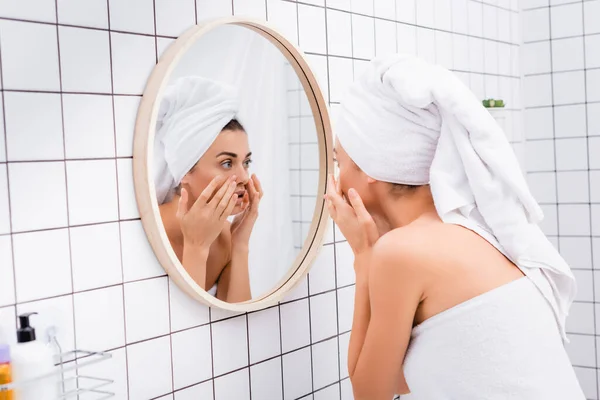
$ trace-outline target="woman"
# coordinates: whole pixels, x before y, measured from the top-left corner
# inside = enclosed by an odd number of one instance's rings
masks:
[[[409,394],[406,398],[418,400],[470,399],[575,400],[585,399],[563,346],[565,317],[576,292],[572,272],[537,226],[542,214],[528,190],[515,157],[501,129],[470,91],[447,70],[408,56],[396,55],[372,61],[344,98],[336,126],[337,138],[335,149],[340,179],[330,178],[326,200],[330,212],[354,252],[356,280],[354,317],[348,356],[348,369],[356,400],[390,400],[394,394]]]
[[[198,77],[186,77],[178,80],[167,88],[160,105],[155,145],[155,182],[160,213],[168,238],[178,258],[186,270],[199,286],[221,300],[229,302],[241,302],[251,299],[248,265],[248,242],[258,214],[258,208],[262,193],[260,182],[255,175],[250,176],[248,170],[252,159],[246,132],[236,118],[238,103],[235,91],[224,84]],[[229,223],[229,216],[235,216],[233,222]]]

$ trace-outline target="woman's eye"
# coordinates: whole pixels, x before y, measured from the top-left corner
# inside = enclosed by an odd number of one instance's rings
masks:
[[[224,167],[224,168],[229,169],[232,167],[232,162],[228,160],[229,161],[226,161],[220,164]]]
[[[244,163],[245,168],[249,168],[249,167],[252,162],[252,160],[246,160]]]

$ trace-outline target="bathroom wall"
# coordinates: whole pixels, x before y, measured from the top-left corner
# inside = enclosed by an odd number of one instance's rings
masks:
[[[48,322],[58,325],[62,347],[109,351],[114,357],[108,362],[81,371],[115,379],[116,399],[288,399],[352,399],[346,364],[354,288],[351,251],[339,233],[332,230],[310,275],[279,305],[268,310],[236,316],[194,303],[169,281],[149,248],[136,209],[132,179],[132,137],[135,114],[147,77],[162,51],[186,28],[203,19],[234,14],[267,19],[304,50],[334,111],[346,87],[373,56],[396,51],[413,52],[454,69],[479,97],[504,98],[508,107],[508,136],[520,153],[519,15],[517,0],[308,0],[301,2],[282,0],[56,0],[0,1],[0,83],[2,88],[0,150],[0,325],[13,342],[16,314],[34,309],[42,314],[34,322],[41,333]]]
[[[598,399],[600,346],[600,1],[523,0],[521,4],[523,11],[523,53],[525,128],[528,180],[545,214],[544,230],[572,267],[579,286],[579,292],[570,314],[567,327],[571,343],[567,349],[588,399]]]

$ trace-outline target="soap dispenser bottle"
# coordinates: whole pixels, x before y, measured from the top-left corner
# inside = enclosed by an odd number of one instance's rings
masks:
[[[54,361],[54,355],[51,347],[36,339],[36,331],[30,324],[29,317],[35,313],[26,313],[19,316],[19,323],[20,327],[17,331],[17,344],[11,352],[12,358],[12,364],[13,380],[17,386],[15,389],[15,397],[19,400],[47,400],[56,399],[59,393],[57,382],[58,377]],[[46,376],[42,379],[35,379],[44,376]]]

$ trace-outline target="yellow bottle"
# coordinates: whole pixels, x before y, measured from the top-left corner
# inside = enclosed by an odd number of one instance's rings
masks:
[[[5,384],[12,383],[12,374],[9,353],[9,349],[8,345],[0,345],[0,386]],[[13,390],[2,390],[0,387],[0,400],[14,400],[14,394]]]

